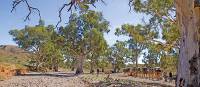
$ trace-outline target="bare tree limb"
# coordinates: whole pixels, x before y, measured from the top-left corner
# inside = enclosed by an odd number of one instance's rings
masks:
[[[15,7],[23,1],[21,0],[15,0],[14,2],[13,0],[12,7],[11,13],[17,8]]]
[[[79,5],[79,3],[84,2],[88,2],[89,3],[96,8],[96,5],[95,7],[94,2],[91,0],[92,1],[83,0],[72,0],[68,3],[62,4],[64,5],[60,8],[59,13],[59,17],[58,15],[59,19],[59,20],[56,25],[56,28],[58,28],[58,26],[62,21],[62,13],[65,8],[69,6],[69,9],[68,7],[67,12],[71,11],[73,6],[74,6],[75,10],[76,10]],[[103,1],[105,0],[95,0],[96,2],[100,1],[104,4],[106,5],[107,4]],[[92,2],[93,2],[94,3],[90,3]]]
[[[59,11],[59,17],[58,15],[59,19],[59,20],[57,24],[56,23],[56,28],[58,28],[58,26],[62,21],[62,13],[63,9],[67,6],[67,4],[63,4],[63,5]]]
[[[87,2],[93,6],[96,7],[94,4],[96,2],[100,1],[105,4],[107,4],[103,1],[105,0],[96,0],[94,1],[90,0],[92,1],[84,0],[72,0],[68,3],[64,3],[60,10],[59,11],[59,17],[58,15],[59,19],[58,24],[57,22],[56,26],[58,29],[58,25],[62,22],[62,13],[65,8],[69,6],[69,9],[68,7],[67,12],[71,11],[73,6],[74,6],[75,9],[75,11],[81,2],[84,2],[82,3]],[[12,6],[11,13],[17,8],[17,6],[24,3],[27,7],[28,11],[29,11],[24,20],[25,21],[30,20],[30,16],[34,11],[38,12],[39,17],[41,20],[41,16],[40,11],[38,8],[32,7],[28,1],[29,0],[13,0]],[[94,3],[91,3],[92,2]]]
[[[28,2],[27,0],[14,0],[12,6],[11,13],[15,10],[17,6],[23,3],[25,3],[27,7],[29,12],[25,18],[24,21],[30,20],[30,15],[34,12],[32,11],[37,11],[40,19],[41,19],[41,17],[40,10],[36,8],[31,6]]]
[[[34,10],[38,12],[39,17],[41,20],[41,17],[40,10],[34,7],[30,6],[27,0],[22,0],[25,1],[26,4],[28,8],[29,12],[24,21],[29,20],[30,20],[30,16]]]
[[[128,6],[129,4],[129,12],[131,12],[131,11],[133,0],[129,0]]]
[[[76,10],[76,8],[75,4],[78,3],[79,0],[72,0],[67,4],[63,4],[63,5],[59,11],[59,17],[58,15],[59,19],[59,20],[57,24],[56,23],[56,28],[58,28],[58,26],[62,21],[62,12],[64,9],[64,7],[65,9],[68,5],[69,7],[67,11],[69,12],[72,8],[73,5],[75,8]]]
[[[105,5],[106,5],[105,1],[103,0],[100,1]]]

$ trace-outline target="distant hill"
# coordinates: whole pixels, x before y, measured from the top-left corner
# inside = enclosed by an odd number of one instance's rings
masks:
[[[25,63],[28,59],[28,53],[22,49],[17,47],[18,46],[12,45],[0,45],[0,62],[13,63],[17,64],[21,64]]]

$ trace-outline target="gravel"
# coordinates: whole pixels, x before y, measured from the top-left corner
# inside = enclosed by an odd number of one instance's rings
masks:
[[[22,76],[15,76],[8,80],[2,81],[0,81],[0,87],[89,87],[81,80],[80,80],[78,76],[73,76],[75,75],[71,74],[70,75],[66,73],[67,74],[60,75],[56,73],[57,74],[38,74],[40,73],[36,74],[30,73],[29,74]]]
[[[85,75],[81,76],[83,80],[84,80],[89,83],[90,83],[91,87],[175,87],[175,83],[174,82],[168,83],[170,82],[165,82],[162,80],[158,80],[160,81],[154,80],[154,81],[152,80],[139,78],[135,78],[130,76],[125,76],[121,73],[117,73],[115,74],[111,74],[109,79],[106,79],[107,75],[103,74],[99,75],[98,77],[95,75]]]
[[[70,72],[71,73],[59,72],[49,72],[44,74],[44,73],[31,72],[23,76],[15,76],[10,79],[4,81],[0,81],[0,87],[173,87],[175,86],[174,83],[166,83],[162,81],[154,81],[146,79],[135,78],[131,77],[124,77],[123,74],[113,74],[111,75],[109,80],[106,79],[107,75],[105,74],[100,74],[98,77],[95,73],[94,75],[89,74],[85,74],[77,76]]]

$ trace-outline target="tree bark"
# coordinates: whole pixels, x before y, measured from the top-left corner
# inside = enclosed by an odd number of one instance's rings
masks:
[[[138,57],[136,57],[136,68],[138,68]]]
[[[133,64],[135,61],[135,66],[134,67],[138,68],[138,56],[139,52],[138,54],[137,52],[136,57],[133,58]]]
[[[181,34],[181,39],[180,52],[178,64],[177,81],[176,86],[179,87],[200,87],[200,61],[199,46],[200,42],[199,37],[199,30],[200,20],[199,22],[200,16],[200,9],[199,7],[195,7],[195,3],[194,0],[175,0],[175,4],[177,12],[178,27],[179,27]]]
[[[58,64],[54,64],[53,68],[54,72],[58,72]]]
[[[73,70],[74,72],[75,66],[75,64],[76,60],[74,58],[71,63],[71,68],[70,66],[72,72]]]
[[[113,67],[112,72],[112,73],[116,73],[116,63],[115,63],[113,64],[112,65],[112,69]]]
[[[53,64],[53,68],[52,68],[54,72],[58,72],[58,59],[57,61],[55,57],[54,57],[52,62]]]
[[[82,74],[83,72],[83,68],[84,56],[82,53],[77,59],[77,67],[75,75],[76,74]]]
[[[74,71],[74,66],[72,66],[71,69],[71,71]]]

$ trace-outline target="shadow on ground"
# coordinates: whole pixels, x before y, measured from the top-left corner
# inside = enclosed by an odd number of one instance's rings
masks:
[[[45,73],[31,72],[23,75],[16,75],[19,76],[44,76],[57,77],[72,77],[79,76],[73,73],[69,73],[59,72]]]
[[[97,83],[90,83],[90,87],[172,87],[174,86],[163,85],[155,83],[151,83],[137,82],[132,81],[128,80],[115,80],[111,79],[106,81],[101,81]]]

